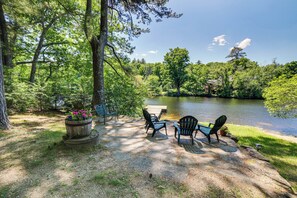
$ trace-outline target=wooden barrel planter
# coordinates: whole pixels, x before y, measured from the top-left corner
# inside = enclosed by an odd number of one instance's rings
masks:
[[[90,119],[78,121],[73,121],[65,120],[65,123],[66,127],[67,135],[70,139],[73,138],[80,138],[85,137],[90,135],[92,127],[92,118],[90,118]]]

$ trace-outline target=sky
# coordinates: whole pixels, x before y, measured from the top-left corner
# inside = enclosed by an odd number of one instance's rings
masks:
[[[274,59],[279,63],[283,64],[292,61],[297,60],[297,0],[169,0],[167,6],[178,13],[184,13],[179,19],[165,19],[161,22],[153,22],[149,25],[150,33],[146,33],[137,38],[132,41],[132,45],[136,47],[135,52],[129,57],[132,59],[140,59],[144,58],[148,63],[163,62],[165,54],[172,48],[180,47],[185,48],[189,51],[190,61],[196,63],[199,59],[202,63],[215,62],[225,62],[229,59],[224,58],[229,54],[231,48],[235,46],[241,47],[249,59],[256,61],[261,65],[271,64]]]

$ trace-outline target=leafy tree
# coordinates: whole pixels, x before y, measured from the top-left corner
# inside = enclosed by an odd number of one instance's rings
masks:
[[[180,48],[176,48],[174,49],[170,49],[170,52],[166,53],[166,55],[164,57],[164,62],[166,66],[170,76],[172,79],[177,90],[177,95],[180,96],[180,90],[181,86],[185,83],[187,75],[186,68],[189,64],[189,52],[185,49]]]
[[[169,9],[165,7],[167,0],[160,0],[157,2],[153,1],[125,0],[112,0],[114,1],[102,0],[100,2],[100,16],[99,20],[100,25],[99,29],[93,28],[92,23],[91,23],[94,19],[92,10],[94,6],[93,5],[92,0],[86,0],[86,6],[84,31],[92,49],[93,67],[93,83],[94,81],[93,90],[93,104],[104,103],[104,97],[105,99],[104,90],[104,67],[103,63],[105,60],[105,47],[108,46],[115,57],[119,60],[120,59],[116,52],[115,46],[108,37],[108,24],[109,16],[113,17],[113,13],[118,14],[115,16],[119,22],[127,25],[121,25],[122,32],[126,32],[130,37],[137,36],[141,33],[147,31],[139,28],[135,25],[133,20],[137,19],[139,23],[148,24],[152,21],[151,16],[152,14],[155,17],[157,21],[161,21],[162,18],[177,17],[181,16],[173,12]],[[123,67],[120,61],[119,62],[123,69]],[[137,17],[133,17],[134,14]]]
[[[243,49],[239,47],[234,46],[231,50],[230,53],[226,58],[231,58],[231,60],[229,61],[237,60],[246,56],[246,53],[242,51]]]
[[[284,65],[284,71],[286,75],[288,78],[294,76],[296,73],[297,75],[297,61],[293,61]]]
[[[147,80],[146,82],[147,84],[148,90],[150,95],[156,96],[161,94],[160,80],[158,76],[154,75],[150,75]]]
[[[274,80],[269,83],[269,87],[265,88],[264,92],[265,104],[266,107],[271,114],[276,116],[285,118],[290,117],[297,117],[297,93],[296,89],[297,85],[297,74],[294,75],[294,76],[288,79],[284,75]]]
[[[209,71],[207,66],[203,64],[199,63],[200,64],[191,64],[186,68],[188,77],[187,80],[184,85],[185,89],[187,90],[190,95],[203,95],[205,92],[205,87],[209,78]]]

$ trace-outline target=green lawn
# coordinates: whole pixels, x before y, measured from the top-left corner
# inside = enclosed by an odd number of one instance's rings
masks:
[[[233,125],[229,124],[228,127],[231,133],[239,138],[239,144],[254,147],[256,143],[262,144],[263,148],[259,151],[266,157],[267,157],[274,166],[278,171],[286,180],[290,182],[292,186],[294,191],[297,192],[297,144],[295,143],[278,138],[272,135],[267,134],[263,132],[259,129],[254,127],[248,126]]]

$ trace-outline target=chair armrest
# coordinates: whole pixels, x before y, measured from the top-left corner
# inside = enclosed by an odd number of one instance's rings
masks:
[[[215,124],[212,123],[209,123],[208,127],[212,127],[210,126]]]
[[[161,120],[161,121],[154,122],[154,123],[159,124],[166,124],[166,121]]]
[[[210,127],[200,124],[198,124],[198,129],[199,131],[200,127],[208,128]]]
[[[179,135],[180,133],[180,128],[178,123],[176,122],[174,122],[173,126],[175,127],[178,133]]]

